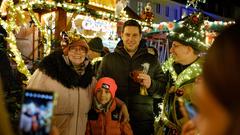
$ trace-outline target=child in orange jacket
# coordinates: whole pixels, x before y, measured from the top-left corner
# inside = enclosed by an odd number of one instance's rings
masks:
[[[117,86],[115,82],[112,78],[107,77],[103,77],[97,82],[96,87],[94,92],[93,103],[92,109],[89,111],[88,116],[88,121],[87,126],[86,135],[133,135],[133,133],[130,124],[127,122],[124,123],[119,121],[119,118],[120,108],[116,106],[115,93],[117,89]]]

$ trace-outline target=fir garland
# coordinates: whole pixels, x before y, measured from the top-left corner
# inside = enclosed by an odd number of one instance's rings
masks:
[[[173,66],[174,61],[172,57],[170,57],[162,66],[163,71],[165,74],[168,70],[171,75],[172,79],[174,80],[174,84],[176,88],[178,88],[185,82],[192,79],[197,77],[198,76],[202,73],[202,70],[201,65],[199,60],[198,60],[192,64],[184,70],[178,75],[177,74],[174,69]]]
[[[165,74],[168,70],[171,74],[171,76],[174,81],[178,80],[177,79],[177,74],[174,69],[172,65],[173,65],[174,61],[173,57],[171,56],[167,59],[169,60],[167,60],[163,63],[162,68],[162,69]]]
[[[24,62],[21,56],[21,52],[18,49],[16,43],[16,38],[13,32],[14,31],[18,32],[20,30],[19,26],[17,26],[16,22],[16,18],[19,17],[20,21],[24,24],[25,17],[23,15],[22,9],[18,8],[15,7],[14,4],[13,0],[10,0],[5,3],[6,5],[7,3],[8,11],[9,19],[5,21],[0,18],[0,23],[5,29],[8,34],[9,35],[5,38],[7,42],[8,42],[10,47],[10,51],[14,54],[14,57],[12,59],[17,63],[17,67],[18,71],[22,73],[29,79],[30,79],[31,74],[27,68],[27,67]]]

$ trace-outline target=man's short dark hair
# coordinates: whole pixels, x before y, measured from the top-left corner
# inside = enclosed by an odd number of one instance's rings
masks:
[[[123,33],[126,26],[133,26],[138,27],[140,35],[142,32],[141,25],[135,20],[127,20],[124,24],[122,30]]]

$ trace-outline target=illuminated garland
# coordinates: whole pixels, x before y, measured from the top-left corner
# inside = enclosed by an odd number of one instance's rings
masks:
[[[90,0],[89,5],[93,5],[94,6],[103,8],[113,11],[115,10],[114,7],[110,6],[108,6],[101,4],[93,2],[91,2]]]
[[[84,4],[80,3],[74,4],[76,3],[71,3],[63,2],[63,3],[52,1],[41,1],[39,0],[35,2],[30,2],[31,6],[32,4],[32,8],[35,12],[35,10],[48,10],[50,11],[55,9],[60,8],[64,9],[66,12],[70,12],[85,13],[87,12],[91,14],[92,12],[89,11],[89,7],[88,9]],[[114,9],[112,7],[108,7],[103,5],[92,2],[89,2],[89,5],[91,5],[102,8],[109,10],[109,12],[100,11],[96,11],[96,14],[92,14],[97,18],[103,18],[110,19],[114,21],[119,20],[119,18],[113,14]],[[25,8],[27,7],[27,0],[22,1],[22,3],[17,5],[24,7],[22,8]],[[133,18],[124,17],[121,17],[121,20],[128,20]],[[146,25],[146,22],[142,22],[141,21],[142,25]]]
[[[97,62],[100,61],[102,61],[103,57],[97,57],[95,58],[91,61],[92,66],[93,65]]]
[[[64,3],[61,3],[53,1],[49,2],[51,1],[39,1],[39,0],[35,2],[30,2],[30,4],[33,10],[35,9],[38,10],[50,10],[57,9],[58,7],[63,9],[68,12],[76,12],[80,13],[86,11],[85,5],[84,7],[81,3],[76,4],[63,2]],[[26,8],[29,3],[29,0],[25,0],[25,3],[23,0],[22,3],[18,5]]]
[[[167,59],[169,60],[167,60],[163,63],[162,68],[162,69],[165,74],[168,70],[170,72],[172,77],[175,82],[177,78],[177,75],[172,65],[174,62],[174,60],[172,56],[171,56]]]
[[[204,21],[204,26],[206,30],[211,30],[215,31],[219,32],[217,31],[222,31],[223,29],[229,25],[235,24],[235,21],[230,21],[226,22],[220,21],[214,21],[212,22],[208,21]]]
[[[29,0],[26,0],[27,6],[28,11],[31,17],[38,28],[41,32],[43,36],[44,38],[45,36],[46,42],[44,45],[44,56],[46,56],[50,53],[51,47],[51,38],[48,34],[44,29],[44,27],[42,27],[39,21],[35,15],[33,11],[32,7],[29,2]]]
[[[20,29],[18,25],[17,27],[16,21],[16,17],[19,17],[21,22],[23,22],[25,19],[24,15],[20,8],[15,8],[14,4],[12,0],[8,0],[6,4],[7,4],[8,10],[8,20],[5,21],[0,18],[0,22],[3,26],[8,34],[9,35],[5,38],[6,40],[9,44],[10,50],[14,55],[14,56],[12,59],[16,62],[18,71],[23,74],[28,78],[26,79],[30,79],[31,75],[21,56],[21,54],[19,50],[17,48],[16,42],[16,38],[13,32],[15,30],[17,33]],[[24,83],[26,83],[25,81]]]
[[[42,1],[38,0],[34,2],[30,2],[30,4],[32,8],[33,11],[38,10],[48,10],[50,11],[58,8],[62,8],[63,9],[67,12],[71,12],[84,13],[89,12],[89,10],[84,4],[80,3],[74,4],[76,3],[71,3],[63,2],[63,3],[52,1]],[[97,11],[96,10],[97,16],[95,13],[95,18],[104,18],[109,19],[113,21],[119,20],[119,18],[111,13],[112,10],[113,11],[115,10],[111,7],[104,6],[100,4],[92,2],[89,2],[89,5],[94,5],[92,6],[100,7],[105,9],[110,10],[110,12]],[[20,6],[24,8],[26,8],[29,2],[28,1],[30,0],[22,0],[22,2],[17,6]],[[121,17],[120,19],[126,21],[127,20],[132,19],[134,18],[129,18],[128,16],[126,17]],[[144,26],[148,24],[145,22],[139,22],[140,24]],[[138,19],[137,21],[139,21]]]
[[[174,61],[172,57],[170,57],[162,66],[163,71],[165,74],[168,70],[171,75],[171,76],[174,81],[176,89],[177,88],[178,88],[185,82],[192,79],[197,77],[198,76],[202,73],[202,69],[201,67],[200,60],[198,60],[192,64],[184,70],[178,75],[177,74],[174,69],[173,66]]]
[[[214,22],[206,20],[205,19],[203,27],[207,30],[222,31],[220,30],[226,27],[226,26],[231,25],[235,23],[235,21],[226,21],[228,22],[220,21],[212,21]],[[180,27],[181,22],[177,23],[169,22],[162,22],[158,24],[153,24],[154,29],[162,31],[171,31],[176,28]]]

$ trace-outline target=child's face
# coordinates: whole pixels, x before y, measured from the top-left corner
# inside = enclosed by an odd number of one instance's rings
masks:
[[[111,97],[112,99],[111,94],[109,90],[104,88],[101,88],[97,91],[96,96],[97,100],[100,104],[104,104],[108,103],[111,99]]]

